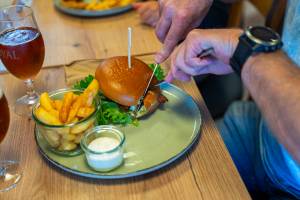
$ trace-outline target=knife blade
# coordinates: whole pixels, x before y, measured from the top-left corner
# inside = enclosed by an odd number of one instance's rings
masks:
[[[143,95],[139,98],[138,105],[137,103],[136,107],[133,112],[134,117],[136,118],[137,114],[138,110],[139,111],[143,104],[143,101],[146,95],[151,84],[153,78],[155,74],[156,69],[158,68],[158,64],[156,63],[155,62],[155,66],[151,76],[148,82],[147,86],[144,91]]]

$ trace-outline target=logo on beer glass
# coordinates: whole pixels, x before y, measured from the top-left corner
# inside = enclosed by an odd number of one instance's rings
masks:
[[[13,50],[11,51],[0,49],[0,58],[12,60],[17,60],[19,59],[16,54],[16,51]]]

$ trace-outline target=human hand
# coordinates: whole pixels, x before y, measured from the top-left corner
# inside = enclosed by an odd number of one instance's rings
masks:
[[[230,59],[232,56],[238,43],[238,39],[242,32],[241,30],[237,29],[198,29],[190,32],[183,43],[172,53],[171,58],[171,67],[166,79],[167,82],[170,82],[174,79],[178,79],[182,81],[189,81],[192,76],[203,74],[209,74],[209,73],[221,75],[222,74],[227,74],[233,71],[229,63]],[[209,56],[200,59],[198,56],[204,50],[209,48],[213,48],[213,53]]]
[[[194,28],[200,25],[203,19],[206,15],[211,5],[213,0],[159,0],[159,11],[160,15],[159,20],[156,26],[156,34],[158,38],[163,44],[162,50],[156,55],[155,59],[157,63],[161,63],[168,58],[178,43],[183,39],[184,39],[188,32]]]
[[[155,27],[158,21],[159,17],[159,11],[158,2],[154,1],[150,1],[146,2],[138,2],[133,4],[133,8],[138,12],[143,23],[149,25],[153,27]]]

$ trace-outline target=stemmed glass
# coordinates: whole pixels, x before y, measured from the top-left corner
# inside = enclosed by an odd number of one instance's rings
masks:
[[[0,160],[0,192],[7,191],[15,187],[18,182],[19,182],[21,178],[21,174],[18,167],[19,167],[18,162],[9,160],[5,161]],[[0,89],[0,138],[0,142],[3,140],[8,130],[10,119],[9,109],[7,100],[1,88]]]
[[[27,89],[27,94],[16,101],[15,106],[15,112],[20,115],[25,116],[30,116],[31,113],[29,108],[38,101],[38,94],[34,91],[33,78],[37,75],[41,68],[44,60],[45,52],[44,42],[41,34],[38,28],[33,12],[31,8],[23,5],[15,5],[6,7],[0,8],[0,59],[8,71],[16,77],[24,81]]]

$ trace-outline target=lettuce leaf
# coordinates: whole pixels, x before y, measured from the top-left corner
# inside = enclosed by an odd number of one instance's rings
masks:
[[[158,66],[154,74],[158,81],[163,81],[165,79],[165,75],[164,71],[160,65],[158,63]],[[155,64],[153,63],[148,65],[153,71],[155,67]]]
[[[94,76],[90,75],[88,75],[88,76],[84,78],[84,79],[77,82],[73,85],[74,90],[75,89],[82,90],[86,89],[93,80],[94,78]]]
[[[121,110],[117,103],[111,101],[103,100],[102,99],[101,106],[101,110],[100,114],[97,119],[98,125],[114,124],[118,124],[125,125],[130,124],[137,125],[137,121],[131,116],[129,112],[124,112],[126,111]]]

